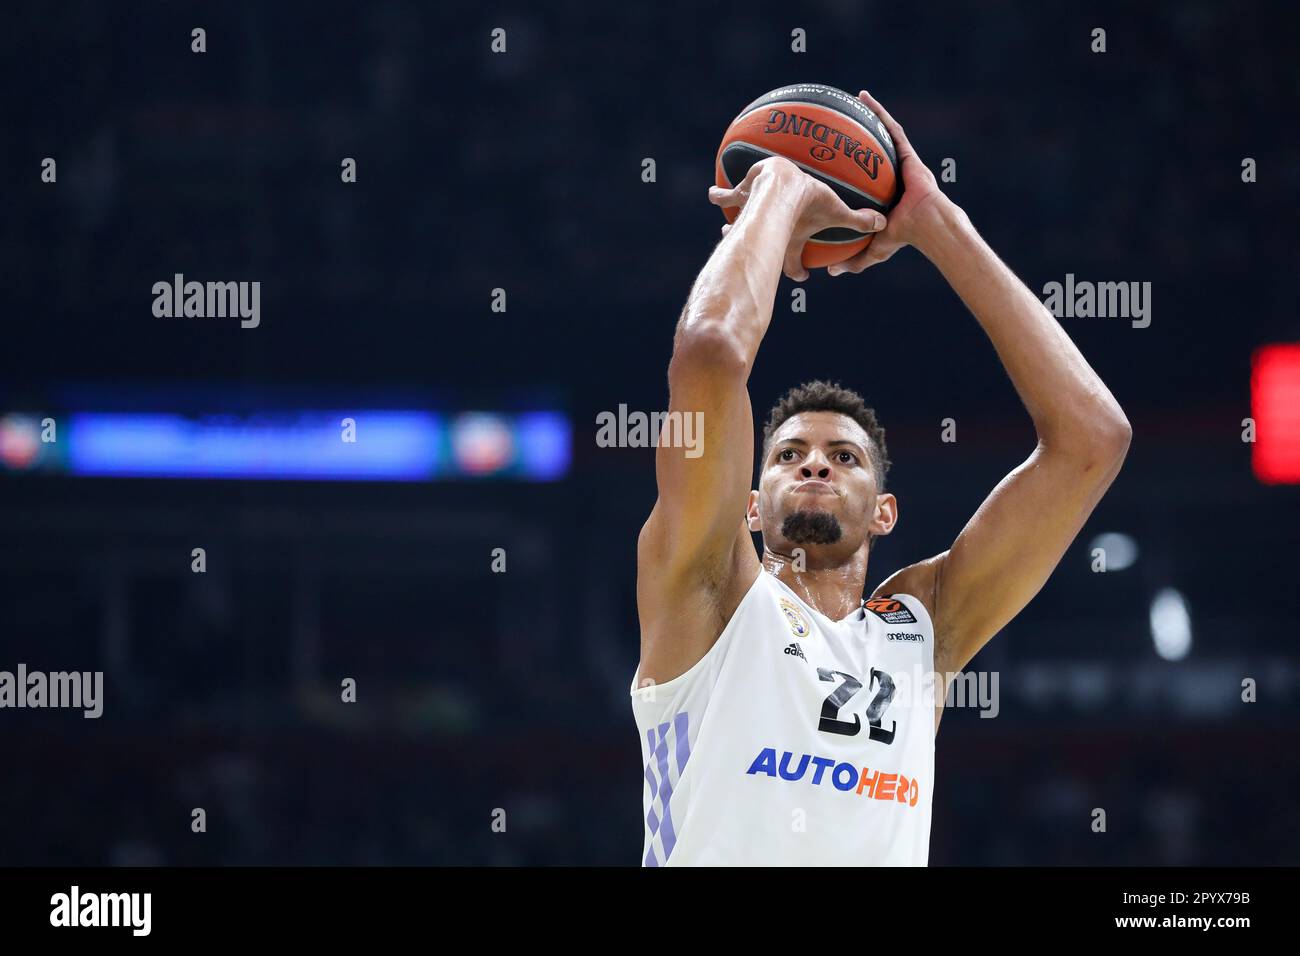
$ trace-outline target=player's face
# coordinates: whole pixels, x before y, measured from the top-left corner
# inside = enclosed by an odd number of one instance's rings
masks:
[[[842,560],[866,545],[868,533],[882,533],[877,506],[880,496],[869,455],[870,439],[864,429],[850,417],[834,412],[804,412],[791,417],[777,430],[764,463],[756,504],[766,547],[780,554],[790,554],[793,548],[801,547],[811,556],[816,553],[832,560]]]

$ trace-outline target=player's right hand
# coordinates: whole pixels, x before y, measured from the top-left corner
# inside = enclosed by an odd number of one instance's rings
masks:
[[[783,261],[783,273],[795,281],[802,281],[810,275],[801,261],[803,247],[809,238],[822,230],[835,227],[849,228],[864,233],[878,233],[887,226],[886,216],[870,209],[852,210],[828,186],[809,175],[784,157],[772,156],[752,165],[743,180],[731,189],[714,186],[709,189],[709,201],[723,208],[738,207],[742,210],[755,189],[775,188],[795,206],[795,222]],[[732,226],[728,223],[722,229],[724,237]]]

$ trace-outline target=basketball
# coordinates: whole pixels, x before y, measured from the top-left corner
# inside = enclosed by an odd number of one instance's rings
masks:
[[[752,164],[775,154],[786,158],[829,187],[852,209],[872,208],[887,215],[899,199],[900,185],[895,147],[881,119],[858,98],[836,88],[820,84],[794,84],[768,92],[745,107],[727,128],[716,157],[716,185],[730,189],[742,180]],[[804,268],[824,267],[849,259],[867,247],[873,236],[844,228],[831,228],[817,233],[806,242],[801,257]],[[727,222],[735,222],[740,207],[723,208]]]

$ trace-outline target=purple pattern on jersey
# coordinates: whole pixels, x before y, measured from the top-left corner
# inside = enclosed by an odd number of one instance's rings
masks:
[[[674,715],[671,725],[667,722],[659,724],[657,736],[654,728],[646,730],[646,735],[651,761],[645,766],[645,776],[651,792],[651,805],[646,821],[651,839],[644,862],[649,868],[661,865],[654,851],[653,838],[662,831],[661,840],[666,864],[676,843],[676,835],[672,821],[670,805],[673,787],[669,777],[669,753],[668,740],[670,725],[675,739],[677,778],[679,782],[689,759],[689,714],[682,712]],[[662,809],[662,821],[654,812],[654,802],[657,795]],[[656,788],[656,763],[658,772],[658,784]]]

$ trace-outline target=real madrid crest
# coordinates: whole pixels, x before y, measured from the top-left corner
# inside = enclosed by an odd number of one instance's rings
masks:
[[[779,603],[782,611],[792,631],[796,637],[804,638],[808,636],[811,630],[807,620],[802,612],[795,603],[786,598],[781,598]]]

